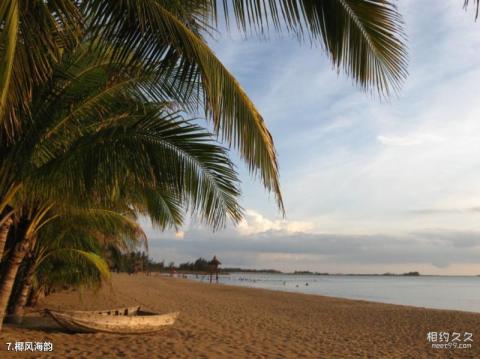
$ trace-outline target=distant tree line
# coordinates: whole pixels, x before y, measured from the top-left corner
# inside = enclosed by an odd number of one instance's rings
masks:
[[[169,272],[173,270],[184,272],[188,271],[193,272],[205,272],[209,271],[210,261],[201,257],[194,261],[181,263],[177,267],[173,261],[166,265],[164,260],[158,262],[148,257],[147,253],[139,251],[133,252],[123,253],[112,248],[108,254],[107,261],[111,271],[116,272],[136,273],[139,272]]]
[[[111,271],[116,272],[121,272],[132,273],[143,272],[148,271],[151,265],[151,262],[146,253],[142,251],[134,251],[125,253],[115,250],[115,248],[110,248],[106,256],[107,262]]]
[[[221,269],[221,272],[233,273],[235,272],[254,273],[265,273],[279,274],[284,273],[278,270],[272,269],[254,269],[236,268],[225,268]]]
[[[187,262],[179,264],[178,269],[182,271],[206,272],[210,270],[210,261],[207,260],[201,257],[199,258],[193,262]]]
[[[147,272],[170,272],[173,270],[180,272],[208,272],[211,266],[210,261],[202,257],[199,258],[194,261],[188,261],[176,265],[173,261],[166,264],[164,260],[158,262],[148,257],[147,253],[139,251],[136,251],[124,253],[119,251],[114,248],[111,248],[107,258],[110,270],[114,272],[124,272],[128,273]],[[220,268],[220,272],[228,273],[235,272],[249,272],[272,273],[283,273],[273,269],[263,269],[259,270],[255,269],[233,268]]]
[[[108,248],[107,262],[111,271],[116,272],[124,272],[132,274],[139,272],[170,272],[174,270],[180,272],[209,272],[211,264],[209,260],[201,257],[192,262],[188,261],[177,265],[172,261],[166,264],[164,260],[158,262],[148,257],[147,253],[143,251],[121,252],[114,247]],[[219,268],[219,272],[228,273],[240,272],[249,273],[293,274],[296,275],[331,275],[327,272],[297,271],[289,273],[285,273],[281,271],[273,269],[251,269],[235,267]],[[370,274],[336,273],[333,275],[354,276],[362,276],[366,275],[373,276],[419,276],[420,274],[417,270],[400,274],[389,273],[377,274]]]

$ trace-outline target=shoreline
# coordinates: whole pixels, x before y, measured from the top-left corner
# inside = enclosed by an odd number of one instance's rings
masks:
[[[406,304],[392,301],[388,302],[367,298],[363,298],[342,296],[313,292],[306,292],[301,290],[301,287],[297,289],[293,287],[289,289],[283,287],[275,288],[268,288],[251,285],[253,286],[238,284],[234,284],[222,282],[217,283],[221,285],[231,286],[239,288],[244,288],[270,290],[274,292],[289,293],[309,295],[332,298],[345,299],[347,300],[368,302],[382,304],[386,304],[402,306],[417,308],[437,310],[454,311],[475,314],[480,314],[480,310],[475,310],[440,307],[430,307],[427,305],[422,305]],[[173,277],[177,279],[188,280],[194,282],[208,284],[208,281],[199,280],[192,278],[192,274],[186,277]],[[171,278],[168,274],[166,275],[161,274],[158,276],[162,277]],[[252,273],[236,272],[234,274],[244,274],[249,275]],[[434,276],[437,277],[448,277],[446,276]],[[377,278],[373,274],[372,278]],[[339,277],[345,277],[343,274]],[[465,278],[469,276],[461,276]],[[432,276],[424,276],[427,277],[434,277]],[[334,278],[334,275],[330,276]],[[364,276],[370,276],[369,274]],[[403,276],[398,276],[403,278]]]
[[[480,315],[480,312],[476,311],[472,311],[456,309],[437,308],[431,307],[419,306],[403,304],[396,303],[384,302],[372,300],[347,297],[343,297],[331,295],[324,294],[312,293],[297,292],[292,290],[272,289],[270,288],[254,287],[238,285],[222,283],[212,284],[237,288],[242,288],[256,290],[261,290],[276,293],[278,292],[286,294],[290,294],[310,296],[324,298],[343,300],[351,301],[356,302],[361,302],[373,304],[381,304],[390,305],[409,308],[416,309],[433,310],[437,311],[458,312],[466,314],[476,314]],[[193,282],[201,283],[203,282],[198,281],[188,278],[174,278],[181,280],[187,280]],[[202,283],[207,285],[208,283]]]
[[[38,308],[93,310],[138,305],[162,313],[181,310],[180,317],[174,325],[160,332],[147,335],[71,334],[58,330],[43,331],[33,327],[23,329],[8,324],[0,335],[2,358],[18,357],[19,353],[6,352],[4,343],[17,340],[51,340],[55,350],[46,358],[113,358],[117,357],[134,358],[200,358],[223,357],[252,358],[269,357],[296,358],[300,357],[315,358],[393,357],[440,358],[446,356],[468,358],[480,358],[480,345],[476,344],[475,330],[480,327],[480,314],[453,310],[431,309],[369,301],[237,286],[225,284],[220,285],[203,283],[193,280],[157,276],[113,274],[111,287],[105,286],[96,295],[87,290],[80,299],[79,292],[63,292],[55,293],[41,301]],[[427,339],[427,333],[433,331],[472,332],[474,341],[471,349],[433,349]]]

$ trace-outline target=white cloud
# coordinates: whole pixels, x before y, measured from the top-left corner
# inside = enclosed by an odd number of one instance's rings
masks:
[[[291,221],[284,219],[278,219],[272,220],[265,217],[256,211],[251,209],[246,211],[245,218],[238,224],[237,228],[238,232],[245,236],[255,234],[263,233],[271,231],[279,231],[287,233],[309,232],[314,227],[311,223],[303,221]]]
[[[377,136],[377,140],[384,145],[397,146],[410,146],[428,144],[432,144],[440,143],[444,141],[444,139],[440,137],[433,134],[413,134],[406,136],[389,136],[381,135]]]

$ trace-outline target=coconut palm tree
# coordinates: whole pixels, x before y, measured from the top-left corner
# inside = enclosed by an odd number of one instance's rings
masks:
[[[211,142],[210,135],[197,126],[183,120],[173,109],[190,112],[204,111],[205,118],[212,122],[215,135],[238,150],[253,174],[258,174],[266,188],[274,193],[281,211],[283,206],[279,187],[277,161],[272,139],[260,114],[239,84],[209,49],[204,38],[217,25],[218,13],[223,13],[228,22],[232,18],[242,30],[263,31],[271,25],[277,30],[285,30],[324,46],[335,65],[346,70],[363,88],[375,88],[386,95],[398,87],[406,72],[400,15],[389,1],[326,1],[318,2],[286,0],[275,2],[265,0],[258,6],[239,0],[221,8],[216,1],[198,0],[185,2],[154,0],[136,1],[85,1],[25,2],[18,0],[5,0],[0,6],[0,122],[0,149],[4,155],[0,164],[0,248],[5,241],[16,217],[17,242],[9,254],[7,270],[0,285],[0,316],[2,316],[20,263],[35,243],[39,229],[55,216],[62,201],[87,204],[100,202],[108,206],[121,200],[139,210],[144,210],[156,221],[170,223],[173,216],[179,224],[181,208],[186,206],[214,227],[224,224],[227,215],[235,221],[242,216],[236,199],[239,194],[236,175],[224,149]]]
[[[63,204],[75,204],[87,208],[93,205],[148,214],[160,227],[177,226],[183,221],[182,208],[188,208],[206,223],[216,228],[223,225],[227,217],[237,222],[241,217],[241,209],[237,201],[239,193],[237,176],[226,150],[214,142],[214,138],[202,128],[184,119],[163,96],[168,87],[169,76],[156,86],[152,81],[158,78],[157,71],[161,70],[161,64],[150,69],[123,68],[109,61],[102,61],[102,55],[84,46],[64,57],[54,70],[50,81],[39,88],[29,113],[25,114],[22,131],[9,141],[0,143],[3,156],[0,160],[0,171],[6,173],[20,189],[7,204],[13,210],[18,223],[12,234],[18,237],[8,256],[7,268],[0,283],[0,315],[4,314],[15,278],[23,258],[34,245],[40,228],[61,213]],[[144,89],[149,87],[151,96],[147,97]],[[15,166],[15,172],[7,172]]]
[[[24,261],[23,275],[16,277],[16,287],[10,299],[11,307],[12,321],[18,323],[22,321],[25,306],[31,291],[36,292],[54,287],[65,286],[99,286],[101,281],[109,278],[109,272],[108,265],[104,258],[107,245],[122,251],[131,251],[140,245],[146,245],[146,237],[140,227],[135,221],[135,213],[123,214],[105,210],[88,208],[89,209],[72,209],[58,217],[39,231],[36,243]]]
[[[189,110],[203,109],[207,118],[213,120],[215,133],[228,143],[239,149],[251,172],[259,174],[266,188],[273,191],[277,197],[280,208],[283,209],[278,180],[277,162],[272,139],[258,111],[238,83],[207,46],[204,37],[213,31],[221,13],[228,22],[235,21],[242,31],[252,30],[264,33],[268,28],[295,33],[299,39],[308,39],[323,46],[337,68],[343,67],[363,88],[376,88],[379,92],[387,94],[398,87],[406,72],[406,65],[401,18],[393,4],[386,0],[365,1],[337,0],[313,2],[297,0],[261,1],[257,4],[236,0],[229,5],[214,0],[168,1],[163,0],[127,1],[88,0],[80,2],[65,0],[51,3],[4,0],[0,6],[0,59],[0,119],[1,125],[0,142],[9,142],[23,126],[24,114],[32,111],[34,89],[50,81],[56,64],[85,38],[90,39],[91,47],[109,56],[107,60],[134,71],[142,67],[156,70],[156,82],[168,80],[163,90],[163,96]],[[9,202],[21,185],[16,181],[14,164],[10,163],[11,167],[3,166],[0,175],[0,250],[13,220]],[[145,91],[154,93],[158,88],[145,87]]]

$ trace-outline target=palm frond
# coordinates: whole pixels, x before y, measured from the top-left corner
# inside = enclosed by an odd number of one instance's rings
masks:
[[[111,55],[116,61],[125,62],[126,57],[148,64],[163,61],[171,66],[169,70],[181,68],[186,75],[199,78],[203,98],[206,117],[213,120],[215,132],[225,141],[240,151],[241,156],[246,162],[250,171],[261,178],[265,187],[276,195],[278,206],[283,210],[283,205],[278,178],[278,165],[273,140],[260,114],[241,86],[222,64],[200,36],[193,31],[170,11],[163,1],[149,0],[137,2],[133,6],[129,1],[121,0],[114,4],[107,2],[97,3],[93,2],[85,3],[91,24],[95,31],[94,36],[99,39],[97,45],[108,44],[117,50]],[[137,56],[131,56],[132,51]],[[189,83],[195,84],[196,80]]]
[[[472,0],[476,5],[476,8],[475,19],[478,19],[480,7],[480,0]],[[470,1],[470,0],[464,0],[464,9],[467,9],[469,5]]]
[[[103,246],[110,245],[114,245],[125,250],[130,250],[139,246],[147,247],[147,238],[140,226],[135,220],[135,214],[133,210],[121,213],[116,210],[102,208],[82,207],[74,207],[64,204],[57,204],[55,208],[57,216],[42,229],[39,241],[39,246],[51,248],[82,248],[91,251],[97,251]]]
[[[64,51],[76,45],[83,34],[83,17],[76,2],[68,0],[48,1],[33,1],[3,0],[0,5],[0,88],[1,92],[0,113],[0,127],[11,139],[21,126],[21,113],[28,113],[33,88],[47,81],[52,72],[54,64],[59,61]]]
[[[19,15],[19,1],[3,1],[0,5],[0,23],[5,24],[5,29],[0,34],[0,49],[2,49],[0,59],[0,87],[1,91],[0,96],[0,118],[4,118],[6,104],[8,97],[13,69],[14,57],[17,44],[17,40],[20,20]]]
[[[160,226],[180,224],[182,219],[180,206],[190,207],[192,211],[198,213],[206,222],[216,228],[224,225],[227,215],[235,222],[241,218],[242,212],[237,202],[239,194],[237,175],[225,149],[214,142],[210,134],[198,126],[190,124],[175,113],[171,114],[155,106],[148,110],[133,114],[131,118],[120,123],[112,123],[105,127],[101,124],[89,133],[85,133],[74,141],[65,143],[56,138],[63,145],[51,144],[52,149],[66,148],[53,155],[54,159],[38,169],[35,175],[36,186],[42,187],[42,181],[53,182],[57,184],[48,190],[35,190],[55,199],[70,193],[85,199],[92,193],[103,191],[110,195],[110,200],[114,201],[118,196],[133,200],[139,198],[123,192],[140,193],[143,197],[139,208],[152,210],[152,218],[157,219]],[[157,192],[154,197],[150,197],[153,191]]]
[[[231,2],[223,1],[221,9],[227,20],[227,24],[233,20],[241,31],[246,33],[250,30],[264,34],[270,27],[278,31],[285,31],[293,33],[301,40],[307,39],[313,44],[322,45],[336,68],[345,70],[362,88],[376,91],[381,95],[388,95],[398,91],[407,74],[407,56],[402,18],[393,1],[389,0],[324,0],[320,1],[300,0],[284,0],[274,1],[266,0],[254,1],[234,0]],[[204,0],[215,6],[218,2],[214,0]]]
[[[91,266],[97,270],[102,279],[110,279],[110,273],[108,265],[104,259],[100,256],[92,252],[89,252],[78,249],[66,248],[58,249],[48,253],[43,257],[43,260],[47,260],[51,256],[52,256],[66,260],[66,256],[75,257],[79,257],[85,259]]]

